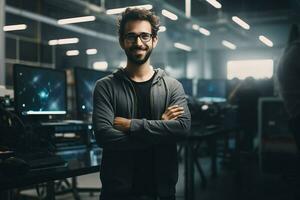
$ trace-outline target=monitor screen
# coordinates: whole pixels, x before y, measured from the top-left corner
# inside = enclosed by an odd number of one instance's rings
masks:
[[[178,80],[182,85],[184,89],[186,95],[193,96],[193,81],[192,79],[182,78],[183,79],[178,79]]]
[[[74,74],[75,72],[76,91],[76,95],[77,109],[79,113],[85,113],[87,114],[92,113],[93,109],[93,92],[96,81],[112,73],[108,71],[102,71],[83,68],[75,68]]]
[[[15,107],[17,112],[23,115],[48,115],[65,114],[67,113],[66,98],[66,76],[65,71],[36,67],[32,67],[16,64],[18,65],[14,65],[14,87]]]
[[[201,101],[218,102],[222,102],[226,101],[226,81],[221,79],[203,80],[199,79],[197,85],[197,98]]]

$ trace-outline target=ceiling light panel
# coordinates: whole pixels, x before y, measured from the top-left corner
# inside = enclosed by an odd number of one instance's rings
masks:
[[[94,16],[82,16],[84,17],[80,17],[70,18],[62,19],[58,20],[58,24],[63,25],[77,23],[88,22],[97,20],[96,19],[96,17]]]

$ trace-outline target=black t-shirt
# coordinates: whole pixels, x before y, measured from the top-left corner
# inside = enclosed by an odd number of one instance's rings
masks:
[[[156,187],[154,174],[154,162],[153,147],[145,149],[134,151],[134,163],[133,180],[133,184],[132,193],[135,195],[155,195]],[[137,82],[130,80],[133,84],[135,91],[137,99],[137,118],[140,119],[148,119],[148,120],[152,119],[151,116],[150,93],[152,83],[155,73],[152,78],[147,81],[143,82]]]
[[[153,77],[147,81],[143,82],[136,82],[132,80],[131,81],[133,84],[135,91],[137,99],[137,117],[140,119],[144,118],[149,120],[150,118],[151,120],[151,115],[150,96],[150,92],[152,81],[154,77],[154,74]]]

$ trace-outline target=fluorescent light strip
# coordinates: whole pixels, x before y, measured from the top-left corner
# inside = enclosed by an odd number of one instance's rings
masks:
[[[58,42],[59,45],[69,44],[74,43],[78,43],[79,41],[79,39],[77,38],[68,38],[64,39],[59,39]]]
[[[185,14],[187,18],[190,18],[191,16],[191,0],[185,0]]]
[[[200,30],[198,31],[204,35],[209,36],[210,35],[210,31],[202,27],[201,27],[198,29]]]
[[[174,47],[175,47],[182,50],[189,51],[189,52],[193,50],[192,49],[190,46],[180,43],[174,43]]]
[[[79,55],[79,51],[77,50],[70,50],[66,52],[66,55],[69,56],[75,56]]]
[[[259,40],[265,44],[266,45],[270,47],[273,47],[273,42],[269,39],[266,37],[262,35],[260,35],[259,38]]]
[[[166,31],[166,27],[164,26],[160,26],[158,32],[165,32]]]
[[[79,39],[77,38],[66,38],[64,39],[57,39],[48,41],[48,44],[51,45],[60,45],[69,44],[78,43],[79,41]]]
[[[93,55],[97,54],[98,50],[97,52],[97,49],[87,49],[86,52],[87,55]]]
[[[224,40],[223,39],[222,43],[224,46],[232,50],[235,50],[236,49],[236,45],[228,41]]]
[[[217,2],[219,1],[213,0],[205,0],[214,7],[218,9],[220,9],[222,7],[221,3]]]
[[[167,10],[163,9],[162,11],[162,15],[163,15],[168,18],[172,20],[177,20],[178,19],[177,15],[176,15],[173,13]]]
[[[105,61],[98,61],[93,63],[93,68],[95,69],[104,71],[107,70],[108,66],[108,63]]]
[[[7,32],[10,31],[24,30],[28,27],[27,26],[26,24],[18,24],[14,25],[7,25],[3,27],[3,31]]]
[[[106,10],[106,14],[111,15],[123,13],[127,8],[136,8],[150,10],[154,7],[150,4],[144,4],[146,5],[142,5],[132,6],[120,8],[110,9]]]
[[[249,24],[248,24],[244,21],[238,17],[237,16],[233,16],[232,19],[233,21],[243,28],[247,30],[251,29],[250,28]]]
[[[72,18],[61,19],[57,21],[59,23],[57,24],[63,25],[67,24],[80,23],[84,22],[95,21],[96,17],[94,16],[86,16],[82,17],[78,17]]]

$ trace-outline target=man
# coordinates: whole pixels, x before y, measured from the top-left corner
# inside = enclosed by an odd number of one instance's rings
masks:
[[[257,133],[257,113],[258,101],[260,94],[257,88],[254,78],[248,76],[246,79],[239,83],[229,96],[229,101],[236,104],[238,107],[237,117],[238,123],[242,131],[241,140],[241,150],[250,152],[256,149],[253,144]]]
[[[278,67],[278,71],[277,72],[280,92],[283,98],[285,105],[290,117],[290,128],[291,128],[297,143],[299,150],[300,148],[300,134],[298,133],[300,129],[300,66],[299,62],[300,48],[300,42],[299,31],[297,25],[293,25],[290,32],[288,43],[287,47],[286,47],[283,55],[280,60]]]
[[[300,165],[300,158],[299,154],[300,146],[300,63],[299,57],[300,53],[300,36],[299,31],[297,25],[293,25],[291,29],[288,41],[288,44],[280,60],[278,67],[277,73],[279,86],[279,90],[283,98],[283,100],[290,118],[289,121],[290,129],[295,139],[296,144],[298,148],[298,154],[297,158],[289,163],[285,163],[286,170],[284,167],[283,172],[290,184],[294,195],[295,199],[300,199],[300,193],[299,189],[300,183],[300,175],[299,171]]]
[[[159,26],[159,18],[149,11],[141,9],[126,9],[119,21],[119,42],[127,57],[127,65],[125,69],[120,69],[116,72],[100,80],[96,84],[94,92],[94,106],[93,121],[96,139],[98,143],[103,149],[103,154],[100,174],[102,185],[101,200],[136,200],[140,199],[149,200],[175,200],[175,187],[178,177],[178,170],[176,140],[179,135],[186,134],[190,128],[190,114],[182,85],[176,80],[167,76],[163,70],[151,68],[149,58],[158,41],[157,33]]]

